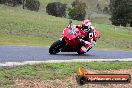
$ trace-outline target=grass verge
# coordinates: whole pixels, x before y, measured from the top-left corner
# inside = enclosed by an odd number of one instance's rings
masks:
[[[31,65],[27,65],[20,67],[10,69],[6,69],[1,67],[0,70],[0,86],[10,85],[13,84],[13,80],[18,78],[23,79],[27,79],[32,80],[37,79],[44,80],[48,80],[61,79],[74,74],[77,72],[79,67],[81,67],[98,70],[113,70],[117,69],[115,70],[122,69],[131,69],[132,67],[132,62],[83,62],[85,63],[79,62],[72,62],[70,63],[51,63],[41,64]]]

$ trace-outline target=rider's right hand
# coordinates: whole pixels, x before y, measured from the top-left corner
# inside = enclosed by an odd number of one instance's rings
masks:
[[[79,25],[78,25],[75,27],[80,29],[83,28]]]

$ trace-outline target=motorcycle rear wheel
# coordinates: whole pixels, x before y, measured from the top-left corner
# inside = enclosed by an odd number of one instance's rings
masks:
[[[51,54],[55,54],[59,53],[61,49],[62,49],[65,44],[64,41],[58,40],[52,44],[49,49],[49,53]]]
[[[84,52],[80,52],[79,50],[77,51],[78,55],[82,55],[86,53]]]

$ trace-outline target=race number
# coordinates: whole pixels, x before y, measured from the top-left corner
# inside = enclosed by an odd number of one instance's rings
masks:
[[[93,33],[89,33],[89,38],[93,38],[94,33],[93,35]]]

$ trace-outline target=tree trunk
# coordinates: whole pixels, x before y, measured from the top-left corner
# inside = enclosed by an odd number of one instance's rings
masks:
[[[25,9],[25,1],[27,0],[23,0],[22,5],[23,3],[23,9]]]

